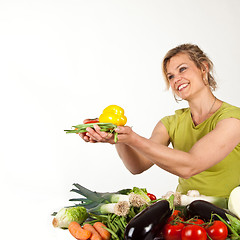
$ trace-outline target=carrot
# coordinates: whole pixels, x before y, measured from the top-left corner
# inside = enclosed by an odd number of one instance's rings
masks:
[[[90,224],[85,224],[83,227],[83,229],[90,231],[92,235],[91,234],[90,240],[103,240],[103,238],[101,236],[94,227]]]
[[[101,222],[95,222],[93,225],[94,228],[98,231],[101,236],[103,240],[110,240],[111,235],[110,232],[106,229],[103,227],[107,227]]]
[[[91,232],[82,228],[79,223],[75,222],[71,222],[68,227],[68,229],[72,236],[79,240],[86,240],[90,238],[91,236]]]

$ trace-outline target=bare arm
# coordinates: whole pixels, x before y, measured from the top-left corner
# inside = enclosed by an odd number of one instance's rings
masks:
[[[116,146],[119,155],[127,168],[134,174],[143,172],[154,164],[171,173],[184,178],[188,178],[209,168],[221,161],[231,152],[240,141],[240,120],[233,118],[225,119],[219,122],[214,130],[207,134],[196,143],[189,152],[185,152],[167,147],[169,140],[169,136],[166,129],[160,121],[156,126],[150,139],[143,138],[134,132],[128,127],[119,127],[115,130],[119,133],[118,138],[119,140]],[[107,133],[100,132],[97,125],[94,130],[89,128],[88,141],[95,142],[107,142],[114,143],[110,135],[106,135]]]
[[[122,136],[119,136],[120,140],[118,141],[120,142],[115,145],[118,153],[124,164],[129,171],[134,174],[138,174],[150,168],[150,167],[155,164],[151,161],[143,154],[136,148],[132,148],[131,146],[124,143],[121,143],[121,140]],[[169,136],[167,131],[164,125],[160,122],[159,122],[155,128],[150,139],[154,141],[158,144],[165,145],[163,146],[168,146],[169,142]],[[136,135],[136,139],[137,138],[141,136]]]
[[[134,174],[138,174],[150,168],[154,163],[140,151],[136,148],[134,148],[121,139],[136,138],[142,138],[134,132],[132,130],[130,127],[120,127],[115,131],[119,131],[118,139],[119,139],[117,144],[115,144],[118,153],[124,164],[129,171]],[[112,134],[106,133],[100,131],[100,127],[98,125],[94,125],[94,129],[90,128],[87,128],[88,132],[87,135],[79,134],[85,141],[93,143],[98,142],[105,142],[109,143],[114,144],[113,138]],[[151,139],[157,143],[158,145],[161,144],[168,147],[169,141],[169,136],[167,131],[164,125],[160,121],[154,129],[152,134]]]
[[[219,162],[225,158],[235,147],[240,141],[240,120],[232,118],[221,120],[217,125],[216,128],[201,139],[195,144],[189,152],[185,152],[174,149],[172,149],[158,143],[157,139],[158,131],[156,137],[153,136],[150,140],[144,138],[139,136],[133,136],[126,139],[121,139],[121,141],[127,141],[130,146],[142,154],[153,163],[166,170],[167,171],[184,178],[188,178],[205,170],[211,167]],[[130,136],[132,135],[130,132]]]

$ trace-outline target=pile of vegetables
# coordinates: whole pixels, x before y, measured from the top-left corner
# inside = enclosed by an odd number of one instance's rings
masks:
[[[79,184],[73,184],[75,188],[71,189],[71,192],[74,192],[80,195],[80,197],[76,198],[69,199],[70,202],[74,202],[75,204],[71,206],[63,208],[58,212],[53,213],[54,217],[53,222],[53,227],[68,228],[69,230],[69,225],[72,222],[76,222],[74,226],[80,230],[80,228],[87,224],[93,225],[98,222],[104,224],[105,228],[111,235],[111,239],[124,239],[124,232],[127,225],[129,221],[144,209],[152,203],[156,198],[153,194],[148,193],[146,189],[142,188],[135,187],[132,189],[123,189],[116,192],[105,192],[103,193],[92,191],[84,187]],[[76,211],[80,211],[77,216]],[[80,219],[79,215],[83,215]],[[71,230],[71,224],[70,227]]]
[[[168,240],[208,240],[240,239],[240,221],[239,217],[240,191],[240,186],[233,190],[228,201],[228,209],[220,206],[226,206],[226,199],[210,197],[202,195],[194,190],[185,195],[177,193],[168,193],[160,199],[158,199],[144,188],[123,189],[116,192],[101,192],[92,191],[76,183],[71,191],[80,195],[79,197],[70,199],[70,202],[74,202],[74,205],[62,209],[58,212],[54,212],[53,227],[68,228],[69,232],[78,240],[142,240],[159,240],[163,239]],[[181,205],[179,199],[184,199]]]
[[[99,118],[91,119],[87,119],[82,123],[84,124],[79,124],[71,127],[75,128],[71,130],[63,130],[67,133],[85,133],[87,132],[86,127],[94,128],[94,124],[97,124],[100,128],[101,131],[112,133],[114,134],[114,141],[117,142],[118,140],[117,136],[118,134],[114,131],[117,127],[118,126],[123,126],[126,124],[127,120],[126,116],[124,114],[124,109],[116,105],[109,105],[109,106],[105,108]]]

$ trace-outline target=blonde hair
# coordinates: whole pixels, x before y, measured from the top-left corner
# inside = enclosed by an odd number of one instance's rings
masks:
[[[182,44],[168,51],[164,58],[162,64],[162,68],[164,77],[164,81],[165,80],[168,90],[170,86],[169,81],[167,77],[167,64],[171,58],[178,54],[183,53],[188,55],[189,57],[195,64],[200,70],[205,69],[206,69],[205,65],[203,63],[207,64],[208,68],[207,75],[207,82],[213,92],[217,88],[217,84],[213,76],[213,64],[211,60],[209,58],[197,45],[189,44]]]

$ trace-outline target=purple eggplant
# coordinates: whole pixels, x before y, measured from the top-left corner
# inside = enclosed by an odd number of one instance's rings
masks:
[[[165,224],[172,213],[172,209],[168,200],[161,200],[149,206],[130,220],[125,229],[124,238],[124,240],[152,240],[157,237],[160,234],[161,230]]]
[[[229,220],[226,214],[234,215],[227,210],[222,208],[220,208],[209,202],[202,200],[196,200],[186,206],[185,213],[187,218],[192,218],[197,216],[202,219],[206,221],[209,221],[211,218],[211,216],[213,220],[219,220],[219,218],[215,215],[212,216],[212,214],[217,214],[227,222],[229,223]]]

